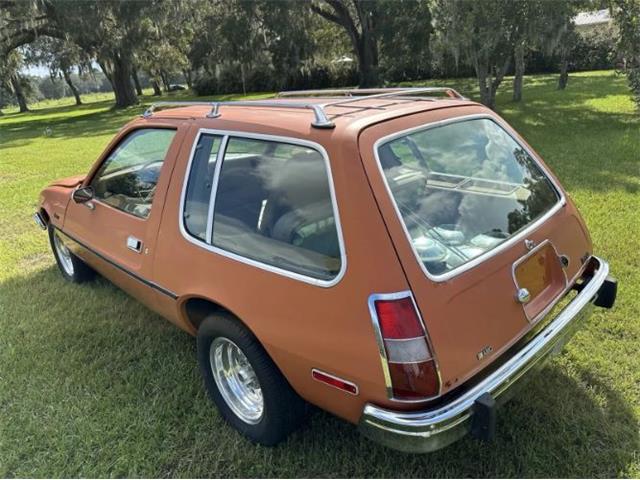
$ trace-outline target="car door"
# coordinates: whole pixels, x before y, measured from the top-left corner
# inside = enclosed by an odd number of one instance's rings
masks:
[[[85,203],[70,202],[65,216],[64,232],[79,245],[82,257],[97,270],[112,281],[147,304],[153,304],[156,285],[151,281],[154,245],[167,186],[175,158],[178,152],[183,134],[180,128],[157,127],[135,128],[123,136],[105,157],[103,161],[84,182],[82,186],[92,186],[95,198]]]

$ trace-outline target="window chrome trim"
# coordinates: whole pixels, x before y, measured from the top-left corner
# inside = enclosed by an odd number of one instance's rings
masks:
[[[498,122],[496,118],[488,114],[472,114],[428,123],[390,134],[377,140],[373,146],[376,163],[386,189],[387,194],[393,206],[394,210],[416,259],[425,276],[435,282],[444,282],[464,272],[473,268],[495,256],[522,240],[528,235],[539,227],[566,205],[566,198],[564,192],[550,172],[540,162],[538,157],[528,147],[524,145],[516,138],[514,129],[507,124]],[[525,228],[496,247],[445,273],[438,275],[430,273],[420,258],[418,253],[413,244],[411,237],[384,173],[379,156],[379,148],[386,143],[415,132],[428,130],[450,124],[478,119],[486,119],[492,121],[514,140],[532,159],[554,188],[559,197],[558,201],[549,211]]]
[[[217,186],[220,173],[229,137],[224,135],[221,139],[221,143],[216,156],[216,163],[212,180],[212,185],[210,195],[209,205],[207,217],[207,221],[205,237],[206,243],[212,244],[214,207],[217,194]],[[199,141],[200,136],[199,134],[198,139]]]
[[[347,266],[347,259],[338,206],[331,167],[328,155],[325,149],[318,143],[291,137],[261,134],[232,130],[221,130],[205,128],[200,128],[197,133],[192,146],[189,159],[185,173],[181,194],[178,223],[181,234],[187,241],[204,249],[239,262],[299,281],[313,285],[326,288],[333,287],[341,281],[345,274]],[[341,266],[337,275],[332,280],[324,280],[297,273],[280,267],[275,266],[234,253],[201,240],[188,233],[184,225],[184,211],[186,196],[186,189],[191,170],[196,148],[202,134],[210,134],[222,136],[226,154],[226,148],[229,138],[251,139],[269,141],[301,146],[310,148],[320,153],[325,163],[327,178],[329,184],[330,196],[340,251]],[[212,199],[217,194],[219,174],[212,185]],[[216,166],[216,170],[220,169],[225,157],[222,157]],[[213,210],[211,220],[211,235],[206,238],[212,238]]]
[[[440,396],[442,391],[442,378],[438,362],[430,336],[411,290],[400,291],[400,292],[376,294],[371,294],[368,299],[368,306],[378,348],[388,399],[402,403],[422,403],[436,398]],[[413,400],[399,399],[395,398],[393,392],[393,386],[389,369],[389,363],[379,322],[377,311],[375,307],[375,302],[379,300],[397,300],[410,297],[416,313],[423,329],[431,358],[434,362],[438,380],[438,393],[432,396]],[[394,363],[407,363],[405,362],[391,362]],[[414,338],[406,340],[414,340]]]

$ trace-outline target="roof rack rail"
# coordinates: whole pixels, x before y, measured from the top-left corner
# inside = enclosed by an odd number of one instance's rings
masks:
[[[450,87],[388,87],[386,88],[366,88],[336,89],[324,89],[289,91],[282,91],[277,94],[277,98],[288,98],[318,96],[345,96],[349,97],[360,96],[369,96],[369,97],[381,95],[393,96],[398,94],[403,95],[413,93],[417,94],[436,93],[442,93],[447,95],[452,98],[463,99],[467,99],[454,89]]]
[[[314,119],[311,124],[314,128],[334,128],[335,124],[328,118],[324,108],[332,106],[344,106],[349,103],[370,99],[410,95],[420,95],[438,93],[442,93],[453,99],[467,100],[459,93],[450,87],[413,87],[409,88],[350,89],[316,90],[281,92],[276,96],[284,98],[307,97],[321,95],[345,96],[345,99],[323,103],[316,103],[288,102],[284,100],[227,101],[164,101],[153,103],[143,114],[143,118],[150,118],[158,109],[168,107],[193,106],[207,106],[212,108],[206,117],[217,118],[221,116],[220,107],[280,108],[311,110],[314,114]],[[373,107],[353,107],[357,108],[375,108]]]

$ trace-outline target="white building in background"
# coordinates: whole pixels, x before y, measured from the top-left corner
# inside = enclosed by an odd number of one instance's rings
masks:
[[[603,29],[607,29],[613,25],[613,20],[611,17],[609,9],[604,9],[596,11],[579,13],[573,18],[576,29],[579,33],[586,33]]]

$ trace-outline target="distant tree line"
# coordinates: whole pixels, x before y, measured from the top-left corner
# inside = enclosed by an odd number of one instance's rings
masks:
[[[482,103],[494,108],[496,91],[506,75],[514,75],[513,100],[521,101],[524,73],[554,71],[559,73],[558,88],[566,88],[569,70],[612,67],[619,56],[629,73],[631,87],[640,90],[640,63],[638,33],[639,0],[285,0],[157,0],[135,1],[105,0],[0,0],[0,102],[10,94],[24,111],[30,98],[57,96],[61,85],[81,104],[81,94],[95,87],[99,77],[113,89],[117,108],[136,104],[144,86],[153,87],[154,95],[162,96],[178,78],[199,94],[314,88],[357,85],[367,87],[439,77],[476,76]],[[611,7],[617,25],[610,35],[578,36],[572,20],[579,11],[591,10]],[[36,84],[21,72],[29,65],[47,65],[51,81]]]

